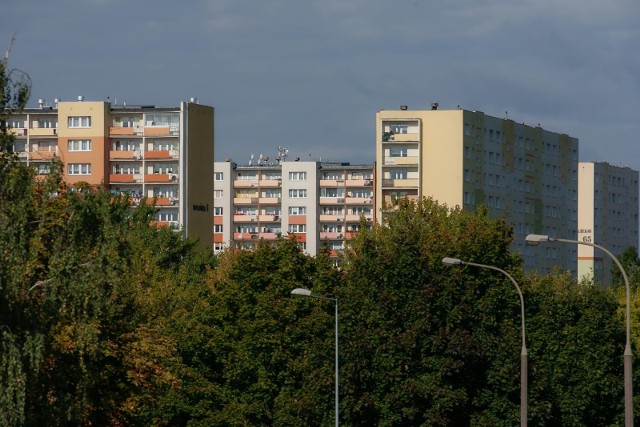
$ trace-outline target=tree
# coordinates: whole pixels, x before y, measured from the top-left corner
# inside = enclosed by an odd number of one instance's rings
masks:
[[[214,332],[209,346],[214,348],[211,374],[224,391],[224,400],[218,403],[217,411],[210,425],[274,425],[287,426],[328,424],[333,420],[333,307],[320,301],[292,298],[291,291],[298,287],[306,287],[321,295],[334,295],[340,274],[332,268],[326,254],[314,258],[303,254],[294,240],[283,239],[274,246],[263,241],[252,251],[230,251],[224,254],[214,275],[212,307]]]
[[[341,375],[344,380],[342,405],[345,422],[352,425],[514,425],[519,417],[519,383],[518,376],[520,341],[520,304],[511,283],[490,271],[444,267],[441,258],[448,256],[497,266],[521,276],[521,260],[508,249],[512,239],[512,232],[502,219],[491,220],[483,207],[476,213],[447,208],[428,198],[415,203],[401,201],[385,225],[359,233],[348,252],[345,264],[346,287],[340,289],[345,336]]]
[[[530,368],[532,375],[530,383],[530,408],[531,420],[535,425],[592,426],[605,426],[624,423],[622,358],[625,339],[624,321],[618,315],[619,305],[614,294],[608,289],[579,284],[568,275],[556,272],[546,276],[530,276],[527,288],[527,303]]]
[[[638,284],[640,281],[640,260],[636,247],[627,247],[622,252],[618,258],[619,261],[623,267],[633,289],[637,289]],[[619,267],[613,262],[611,267],[612,285],[624,286],[625,284]]]

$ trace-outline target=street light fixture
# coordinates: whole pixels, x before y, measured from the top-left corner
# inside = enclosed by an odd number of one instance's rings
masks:
[[[545,242],[556,242],[577,244],[584,245],[600,249],[610,257],[621,271],[625,283],[626,297],[626,341],[624,353],[624,385],[625,423],[625,427],[633,427],[634,423],[633,406],[632,357],[631,341],[630,298],[630,286],[627,274],[618,259],[608,250],[602,246],[591,242],[558,238],[554,238],[547,235],[530,234],[526,236],[526,245],[536,246]]]
[[[464,261],[456,258],[445,257],[441,260],[446,266],[463,265],[467,265],[494,270],[499,272],[508,277],[515,287],[519,295],[521,308],[521,333],[522,337],[521,356],[521,409],[520,413],[521,417],[521,426],[526,427],[528,420],[528,354],[526,346],[525,319],[525,308],[523,295],[519,286],[515,279],[506,271],[494,266],[487,265]]]
[[[297,288],[291,291],[291,294],[295,296],[300,296],[313,298],[330,301],[334,302],[335,308],[335,384],[335,427],[339,427],[339,356],[338,333],[338,299],[335,297],[327,297],[315,295],[308,289],[301,288]]]

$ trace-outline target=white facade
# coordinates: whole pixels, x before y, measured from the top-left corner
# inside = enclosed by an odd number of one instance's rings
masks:
[[[312,161],[284,161],[271,164],[261,160],[257,165],[240,165],[230,162],[215,162],[214,171],[215,211],[218,215],[214,219],[214,249],[218,251],[227,247],[250,248],[260,239],[273,240],[283,237],[294,237],[306,253],[313,255],[326,248],[332,256],[337,256],[349,239],[360,229],[362,219],[369,225],[373,220],[373,165],[360,166],[340,163],[324,163]]]

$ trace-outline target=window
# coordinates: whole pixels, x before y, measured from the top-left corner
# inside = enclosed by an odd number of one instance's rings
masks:
[[[391,147],[389,151],[390,151],[390,157],[407,157],[408,151],[406,147]]]
[[[89,116],[69,116],[68,119],[68,127],[71,128],[86,128],[91,127],[91,117]]]
[[[178,149],[178,143],[177,141],[165,140],[158,140],[153,142],[153,151],[174,151]]]
[[[399,169],[397,170],[393,170],[389,173],[391,174],[391,179],[407,179],[408,175],[408,171],[407,170]]]
[[[372,191],[367,189],[353,189],[349,194],[350,197],[367,198],[373,197],[372,196]]]
[[[261,197],[270,198],[281,198],[281,190],[279,189],[265,189],[263,192],[263,196]]]
[[[223,216],[223,207],[214,207],[214,216]]]
[[[223,181],[223,172],[214,172],[214,181]]]
[[[50,173],[51,165],[50,163],[39,163],[37,166],[37,174],[41,174],[41,175]]]
[[[56,118],[50,117],[44,117],[42,118],[38,118],[38,128],[57,128],[57,123]]]
[[[215,190],[214,193],[214,198],[217,199],[222,199],[223,197],[223,190]]]
[[[292,206],[290,207],[289,208],[289,215],[305,215],[306,213],[306,207],[302,206]]]
[[[115,164],[113,167],[113,174],[123,174],[130,175],[139,174],[140,172],[140,166],[134,165],[127,163],[123,163],[125,164]]]
[[[91,173],[91,164],[89,163],[69,163],[68,166],[68,175],[90,175]]]
[[[408,132],[408,126],[407,124],[397,123],[393,123],[389,125],[389,130],[395,134],[407,134]]]
[[[134,127],[138,125],[138,122],[139,118],[129,117],[122,117],[120,118],[116,118],[116,121],[121,121],[121,126],[124,127]]]
[[[161,187],[153,187],[153,195],[154,197],[175,199],[178,195],[178,190],[176,187],[168,186],[163,186]]]
[[[220,252],[224,250],[224,243],[220,242],[215,242],[214,245],[214,252]]]
[[[290,189],[289,192],[289,197],[292,198],[306,198],[307,196],[307,190],[305,189]]]
[[[112,146],[112,150],[115,151],[134,151],[139,150],[140,146],[140,143],[132,140],[117,140],[113,142]]]
[[[340,197],[344,197],[344,189],[340,188],[321,188],[320,191],[320,196],[323,197],[333,197],[331,198]]]
[[[339,172],[326,172],[324,173],[323,174],[322,179],[327,180],[342,180],[343,175]]]
[[[290,224],[289,227],[288,231],[292,233],[306,233],[306,224]]]
[[[322,209],[322,214],[325,215],[342,215],[343,213],[343,208],[339,206],[324,206]]]
[[[178,217],[178,213],[174,210],[160,210],[156,215],[156,220],[159,221],[166,221],[168,222],[177,221]]]
[[[55,141],[38,141],[36,150],[39,152],[52,152],[57,151],[57,142]]]
[[[19,118],[15,117],[13,118],[9,117],[7,120],[7,127],[12,128],[25,128],[25,121],[23,118]]]
[[[371,212],[371,208],[367,207],[356,207],[352,208],[352,214],[355,215],[369,215]]]
[[[218,234],[223,233],[223,225],[219,224],[215,224],[214,227],[214,233]]]
[[[289,179],[293,181],[304,180],[308,179],[307,178],[306,172],[290,172],[289,175]]]
[[[175,114],[147,114],[145,117],[146,122],[146,126],[152,126],[169,127],[173,126],[178,127],[179,125],[179,117],[177,113]]]
[[[68,140],[68,151],[91,151],[91,141],[89,140]]]

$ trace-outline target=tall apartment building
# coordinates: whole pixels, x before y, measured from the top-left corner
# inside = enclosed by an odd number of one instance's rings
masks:
[[[397,197],[419,198],[428,196],[451,207],[458,206],[468,210],[475,210],[479,204],[487,205],[493,217],[505,215],[515,230],[514,250],[521,252],[526,268],[545,272],[556,266],[576,272],[577,248],[570,245],[546,245],[538,248],[526,247],[525,236],[530,233],[554,235],[558,237],[573,238],[577,235],[578,140],[569,136],[518,123],[512,120],[493,117],[478,111],[456,110],[438,110],[435,104],[431,110],[409,110],[405,105],[398,110],[380,110],[376,117],[376,210],[385,214],[383,207]]]
[[[578,240],[597,244],[606,248],[615,256],[619,256],[626,247],[638,247],[638,189],[639,172],[626,167],[617,167],[604,162],[579,162]],[[586,245],[578,245],[578,277],[591,279],[606,285],[611,283],[612,260],[608,255],[593,247]]]
[[[219,251],[226,247],[251,248],[259,239],[274,240],[282,236],[294,236],[307,254],[315,255],[326,245],[334,257],[344,248],[344,242],[352,237],[361,228],[361,218],[369,225],[373,219],[373,165],[361,166],[310,161],[286,161],[282,159],[276,162],[269,163],[260,159],[256,165],[239,165],[231,161],[215,163],[214,188],[215,193],[214,224],[214,250]]]
[[[48,174],[53,157],[58,157],[64,164],[64,179],[70,186],[83,182],[93,185],[104,185],[115,193],[127,193],[135,203],[144,198],[151,203],[154,199],[159,210],[155,222],[183,231],[186,237],[197,237],[204,244],[211,244],[213,201],[214,108],[198,104],[194,99],[171,108],[144,106],[113,105],[108,102],[85,102],[82,96],[75,102],[55,102],[50,106],[40,99],[38,108],[27,108],[22,113],[9,116],[9,125],[16,137],[14,147],[21,160],[34,166],[38,174]]]

